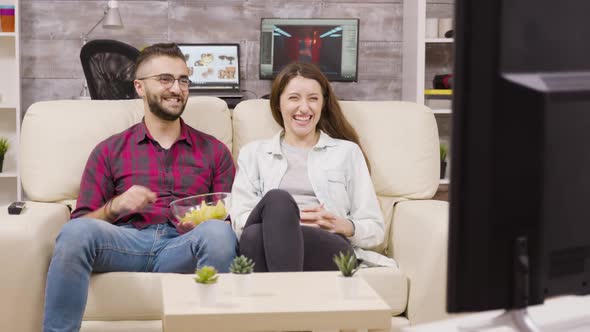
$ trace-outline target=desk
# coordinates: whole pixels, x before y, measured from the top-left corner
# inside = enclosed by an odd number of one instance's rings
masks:
[[[385,332],[390,330],[391,320],[391,312],[389,307],[362,278],[358,278],[358,295],[353,298],[342,298],[337,280],[339,272],[292,272],[288,273],[253,273],[247,293],[243,295],[234,294],[234,283],[237,276],[232,274],[221,274],[216,286],[216,303],[211,305],[201,305],[193,278],[189,275],[166,274],[162,279],[163,300],[164,304],[163,326],[165,332],[214,331],[218,332],[263,331],[332,331],[356,329]]]
[[[588,296],[566,296],[547,300],[543,305],[532,306],[528,308],[529,316],[539,329],[543,332],[590,332],[590,295]],[[504,311],[489,311],[485,312],[464,315],[459,317],[443,321],[404,328],[401,332],[459,332],[458,326],[464,326],[467,324],[476,324],[491,319],[500,315]],[[480,330],[484,332],[517,332],[519,331],[511,327],[504,326],[502,327],[491,328]]]

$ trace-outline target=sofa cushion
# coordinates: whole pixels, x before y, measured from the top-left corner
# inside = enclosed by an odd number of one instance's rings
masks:
[[[392,316],[396,316],[402,314],[406,309],[409,289],[407,277],[397,268],[391,267],[373,267],[369,268],[362,268],[357,273],[364,278],[373,289],[390,307]]]
[[[439,141],[436,121],[432,112],[428,107],[414,103],[393,101],[342,101],[341,106],[345,115],[357,131],[360,137],[362,145],[371,163],[371,173],[377,195],[420,199],[431,198],[437,190],[439,182]],[[268,100],[257,99],[240,102],[233,111],[233,154],[236,159],[240,148],[251,141],[268,138],[281,129],[272,117]]]
[[[81,327],[80,332],[130,332],[128,331],[137,332],[162,332],[163,330],[161,320],[132,320],[128,321],[83,321]],[[400,321],[403,322],[402,318],[397,320],[392,319],[392,326],[405,326],[394,322]]]
[[[30,106],[23,120],[20,148],[22,183],[29,199],[37,201],[50,202],[77,198],[81,177],[88,157],[93,148],[101,141],[128,128],[142,119],[144,113],[142,100],[100,100],[86,101],[70,100],[39,102]],[[219,98],[209,97],[190,97],[182,117],[186,123],[221,140],[232,150],[232,137],[231,118],[225,102]]]
[[[41,331],[46,274],[52,254],[54,242],[59,230],[68,218],[68,211],[63,205],[32,202],[26,202],[27,206],[20,215],[8,215],[7,205],[0,205],[0,264],[3,268],[0,278],[0,284],[2,288],[0,299],[0,331]]]
[[[84,320],[105,320],[109,321],[116,320],[161,320],[163,311],[162,307],[161,274],[157,273],[141,273],[119,272],[112,272],[110,273],[96,273],[91,276],[89,288],[87,304],[84,316]]]

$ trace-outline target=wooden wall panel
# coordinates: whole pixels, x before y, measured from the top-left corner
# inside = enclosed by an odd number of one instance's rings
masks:
[[[21,81],[21,89],[22,105],[26,105],[26,108],[23,108],[23,115],[31,104],[38,101],[55,100],[70,99],[80,95],[84,82],[82,78],[70,79],[60,79],[24,78]]]
[[[333,17],[337,18],[344,17],[360,18],[360,41],[399,41],[403,40],[402,34],[403,18],[403,5],[399,3],[326,3],[323,9],[323,14],[327,17]]]
[[[21,22],[22,39],[47,39],[51,40],[64,39],[76,39],[81,40],[81,35],[88,32],[100,19],[106,5],[107,1],[61,1],[21,1]],[[167,40],[168,36],[168,2],[156,1],[119,1],[119,7],[124,25],[124,29],[103,29],[100,24],[89,37],[93,39],[101,38],[122,39],[126,37]]]
[[[359,49],[359,57],[358,66],[360,79],[385,79],[400,78],[402,70],[402,42],[361,42]]]
[[[105,30],[99,25],[91,35],[90,39],[109,38],[119,40],[139,48],[158,42],[170,41],[183,42],[235,42],[240,44],[241,52],[243,89],[251,91],[245,93],[248,98],[259,97],[270,92],[270,81],[258,79],[259,74],[258,61],[260,30],[260,19],[264,17],[313,18],[355,17],[360,19],[359,81],[355,83],[334,83],[335,92],[344,100],[388,100],[400,98],[401,84],[403,5],[402,0],[213,0],[119,0],[119,6],[124,25],[123,30]],[[79,94],[84,79],[79,57],[82,34],[86,32],[99,20],[106,5],[107,0],[21,0],[21,45],[23,110],[35,101],[55,99],[69,99]],[[441,17],[452,12],[452,0],[428,0],[430,14]],[[449,54],[439,54],[441,61]],[[428,71],[438,70],[435,66]]]
[[[50,78],[54,79],[69,78],[79,78],[83,77],[83,73],[79,58],[79,54],[82,44],[80,40],[52,39],[27,39],[23,38],[21,42],[21,64],[22,70],[21,74],[23,78]]]

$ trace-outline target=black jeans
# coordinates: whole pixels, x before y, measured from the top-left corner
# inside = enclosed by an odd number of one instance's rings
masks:
[[[353,253],[352,244],[343,236],[316,227],[301,226],[299,209],[293,197],[286,191],[275,189],[268,192],[252,211],[247,221],[239,241],[240,253],[252,259],[255,263],[255,272],[317,271],[338,270],[337,265],[333,261],[333,256],[341,251]]]

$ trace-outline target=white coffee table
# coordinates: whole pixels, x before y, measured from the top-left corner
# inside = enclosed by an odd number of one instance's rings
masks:
[[[234,293],[235,274],[221,274],[217,284],[215,304],[203,305],[200,301],[193,278],[189,275],[167,274],[162,279],[163,303],[163,326],[165,332],[204,331],[234,332],[247,331],[337,331],[341,329],[384,332],[390,331],[391,321],[391,309],[362,278],[358,277],[358,294],[353,298],[344,298],[340,291],[337,272],[293,272],[289,273],[253,273],[248,293],[239,296]]]

